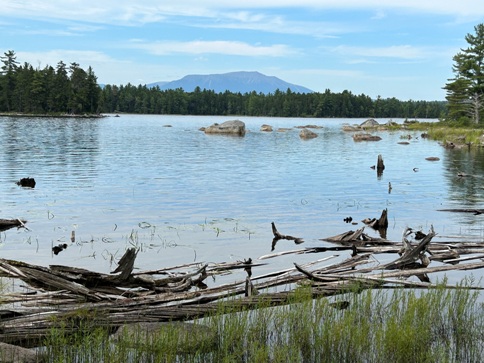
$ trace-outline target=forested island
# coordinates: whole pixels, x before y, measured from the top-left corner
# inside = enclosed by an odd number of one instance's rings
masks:
[[[161,90],[157,87],[151,89],[145,85],[106,85],[102,87],[97,83],[97,77],[90,66],[86,71],[75,62],[68,65],[61,61],[55,67],[48,65],[41,69],[27,63],[17,64],[15,51],[9,50],[1,57],[0,92],[0,113],[46,114],[66,114],[75,115],[109,113],[169,114],[190,115],[236,115],[282,117],[336,117],[351,118],[366,117],[389,118],[440,118],[446,113],[446,101],[401,101],[394,98],[380,98],[374,99],[364,94],[356,95],[349,91],[334,93],[328,89],[322,93],[294,93],[289,89],[267,94],[253,92],[241,94],[228,91],[220,93],[198,87],[191,92],[187,92],[182,89],[168,90]]]

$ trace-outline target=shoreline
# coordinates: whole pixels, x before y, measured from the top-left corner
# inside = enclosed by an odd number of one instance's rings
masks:
[[[37,118],[79,118],[83,119],[94,118],[100,118],[109,117],[109,116],[101,114],[40,114],[20,113],[0,113],[0,117],[24,118],[32,118],[36,117]]]

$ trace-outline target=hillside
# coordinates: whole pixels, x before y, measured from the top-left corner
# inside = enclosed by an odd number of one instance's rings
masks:
[[[222,74],[198,75],[188,75],[178,80],[167,82],[157,82],[146,85],[149,87],[158,87],[162,90],[182,88],[186,92],[192,92],[198,86],[200,89],[213,90],[217,93],[222,93],[227,90],[234,93],[249,93],[253,91],[266,94],[273,93],[278,89],[284,92],[289,88],[292,92],[299,93],[312,93],[313,91],[305,87],[289,83],[273,76],[267,76],[258,72],[248,72],[242,71],[240,72],[233,72]]]

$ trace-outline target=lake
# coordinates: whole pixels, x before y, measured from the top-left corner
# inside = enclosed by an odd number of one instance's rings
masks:
[[[1,257],[42,265],[59,264],[82,267],[102,272],[113,271],[116,262],[128,247],[140,248],[135,267],[141,270],[153,269],[194,262],[224,262],[258,258],[271,252],[273,221],[281,233],[303,238],[305,243],[297,246],[291,241],[279,241],[274,252],[325,245],[320,239],[362,227],[344,223],[344,218],[349,217],[358,222],[365,218],[379,217],[383,209],[388,208],[389,227],[387,239],[399,242],[406,226],[428,232],[432,224],[437,234],[434,241],[460,238],[464,241],[481,241],[484,237],[484,216],[438,211],[449,208],[483,208],[484,156],[480,150],[470,151],[447,150],[434,141],[422,138],[419,132],[397,131],[372,132],[382,137],[380,142],[354,142],[351,133],[341,131],[343,123],[358,124],[365,120],[343,119],[322,119],[123,115],[98,119],[28,118],[0,118],[1,154],[0,194],[2,198],[0,218],[18,218],[26,220],[28,229],[13,229],[0,233]],[[248,132],[244,138],[204,134],[199,128],[237,118],[245,122]],[[324,257],[329,254],[280,256],[254,272],[259,274]],[[310,124],[323,126],[313,130],[319,137],[302,141],[296,128],[283,132],[260,132],[261,124],[271,124],[275,130]],[[34,189],[20,188],[15,182],[24,177],[34,177],[37,183]],[[372,167],[381,153],[386,168],[380,178]],[[69,246],[58,255],[52,254],[52,247],[64,243]],[[376,255],[379,264],[391,257]],[[461,279],[463,273],[455,273],[451,279]],[[438,157],[439,161],[426,161],[429,156]],[[367,234],[378,236],[367,227]],[[461,178],[459,172],[473,176]],[[346,258],[349,254],[341,253],[339,258]],[[482,277],[479,270],[473,276]],[[70,241],[74,230],[75,242]]]

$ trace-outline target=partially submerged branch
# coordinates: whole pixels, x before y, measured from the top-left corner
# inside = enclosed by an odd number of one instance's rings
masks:
[[[302,238],[290,236],[291,235],[284,235],[279,232],[276,227],[274,222],[271,223],[272,227],[272,231],[274,236],[272,243],[272,251],[274,250],[276,245],[278,241],[282,239],[289,240],[293,240],[296,244],[300,244],[304,242]]]

